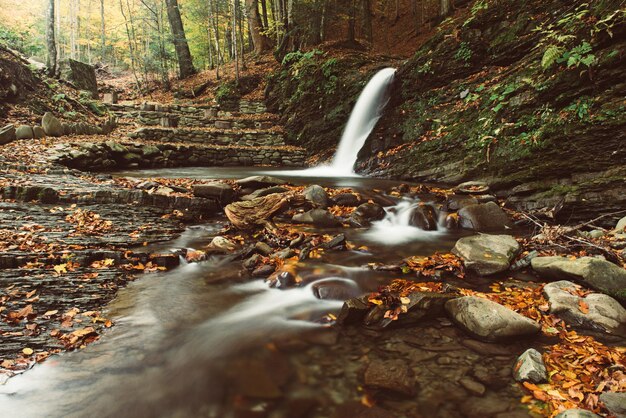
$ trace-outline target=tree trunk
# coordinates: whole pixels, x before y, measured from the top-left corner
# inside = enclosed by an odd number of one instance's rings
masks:
[[[356,35],[355,31],[356,19],[355,0],[350,0],[348,23],[347,42],[350,46],[356,44]]]
[[[370,44],[373,42],[372,27],[371,0],[362,0],[363,14],[363,34],[365,38]]]
[[[105,19],[105,15],[104,0],[100,0],[100,8],[101,30],[101,51],[100,55],[102,56],[99,58],[103,61],[105,60],[106,46]]]
[[[179,75],[181,79],[193,75],[195,72],[191,55],[185,33],[177,0],[165,0],[167,8],[168,19],[171,27],[174,44],[179,66]]]
[[[237,33],[236,10],[237,10],[236,3],[239,0],[233,0],[232,5],[232,33],[231,31],[232,40],[233,54],[235,62],[235,75],[236,83],[239,84],[239,54],[237,40]]]
[[[440,15],[441,17],[445,17],[450,14],[452,6],[451,4],[451,0],[440,0]]]
[[[254,45],[254,51],[258,54],[268,50],[270,47],[268,40],[261,32],[263,28],[258,10],[258,0],[245,0],[247,14],[250,27],[251,35]]]
[[[48,56],[47,64],[48,68],[48,74],[53,77],[56,73],[57,67],[57,53],[55,35],[55,0],[49,0],[47,19],[46,44],[47,44]]]
[[[267,9],[266,0],[260,0],[262,12],[262,17],[264,29],[269,29],[268,13]]]

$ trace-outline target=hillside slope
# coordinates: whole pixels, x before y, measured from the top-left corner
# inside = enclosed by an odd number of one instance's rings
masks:
[[[625,109],[626,77],[626,11],[620,1],[608,0],[589,3],[536,0],[521,2],[510,0],[478,0],[464,12],[445,24],[398,72],[391,103],[370,140],[370,157],[360,167],[371,174],[414,180],[456,182],[471,179],[487,180],[517,208],[532,209],[564,204],[558,216],[563,220],[589,217],[598,212],[624,208],[626,204],[626,113]]]

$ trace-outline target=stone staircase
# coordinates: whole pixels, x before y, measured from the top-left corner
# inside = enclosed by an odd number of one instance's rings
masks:
[[[57,149],[56,160],[63,165],[84,170],[107,170],[123,168],[153,168],[187,166],[246,166],[301,167],[305,165],[305,149],[285,145],[282,128],[277,125],[278,115],[268,113],[264,104],[260,102],[242,101],[238,105],[239,111],[225,111],[210,105],[189,106],[172,104],[124,102],[107,105],[118,118],[118,124],[131,128],[126,141],[108,141],[98,144],[72,144],[70,148]]]

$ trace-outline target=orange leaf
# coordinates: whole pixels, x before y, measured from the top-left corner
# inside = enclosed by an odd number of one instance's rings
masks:
[[[589,308],[588,304],[581,299],[579,301],[579,310],[585,314],[589,313]]]

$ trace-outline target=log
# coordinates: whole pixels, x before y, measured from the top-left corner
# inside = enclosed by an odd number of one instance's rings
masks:
[[[291,192],[269,194],[265,196],[246,201],[240,201],[229,204],[225,208],[225,213],[228,218],[235,227],[242,230],[251,229],[261,226],[265,227],[270,233],[275,233],[276,228],[272,221],[273,216],[292,203],[300,203],[305,201],[304,197],[299,193]]]

